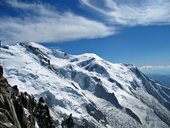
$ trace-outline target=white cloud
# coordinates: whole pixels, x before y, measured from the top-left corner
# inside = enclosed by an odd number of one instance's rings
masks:
[[[85,9],[93,9],[92,13],[96,12],[101,15],[103,15],[102,20],[105,19],[109,25],[104,24],[104,23],[86,18],[82,16],[76,15],[71,12],[60,12],[56,11],[57,9],[53,6],[48,4],[40,3],[42,2],[36,3],[29,3],[19,2],[16,0],[5,0],[5,3],[14,8],[17,8],[25,12],[23,18],[5,17],[0,17],[0,40],[17,42],[20,41],[48,42],[59,42],[80,39],[85,39],[98,38],[108,36],[113,34],[118,33],[119,25],[129,26],[146,25],[151,25],[170,24],[170,0],[144,0],[140,1],[132,0],[100,0],[100,2],[97,0],[80,0],[81,4],[87,8]]]
[[[142,66],[138,68],[145,73],[154,74],[170,74],[170,65],[160,66],[146,65],[148,66]]]
[[[0,18],[0,36],[1,40],[4,40],[9,42],[12,41],[24,41],[45,42],[57,42],[71,40],[86,38],[95,38],[104,37],[112,34],[115,32],[114,28],[111,28],[100,22],[99,22],[85,18],[81,16],[76,15],[70,12],[58,12],[52,7],[48,5],[40,4],[33,4],[35,3],[30,4],[21,2],[8,0],[7,3],[13,7],[22,9],[30,11],[32,11],[32,15],[28,15],[23,18],[25,19],[6,17]]]
[[[81,4],[94,10],[100,14],[102,14],[110,23],[114,24],[118,24],[128,26],[142,25],[161,24],[170,24],[170,1],[168,0],[143,0],[142,2],[135,0],[125,0],[127,1],[121,0],[100,0],[105,4],[101,5],[97,4],[97,0],[80,0],[81,2]]]
[[[49,16],[54,16],[56,12],[55,13],[55,8],[52,6],[46,3],[47,4],[42,3],[38,2],[40,3],[29,3],[19,2],[16,0],[6,0],[6,4],[10,4],[9,5],[15,8],[22,9],[26,11],[31,11],[32,13],[39,14],[39,16],[47,16],[51,17]]]

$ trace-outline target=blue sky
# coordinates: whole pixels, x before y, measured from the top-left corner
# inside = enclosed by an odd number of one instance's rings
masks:
[[[31,41],[41,43],[46,46],[52,48],[58,48],[71,54],[78,54],[90,52],[90,53],[94,53],[109,61],[116,63],[131,63],[140,66],[161,66],[165,67],[170,65],[170,0],[140,0],[142,1],[134,0],[69,0],[1,0],[0,5],[0,38],[4,44],[12,44],[18,42],[26,42]]]

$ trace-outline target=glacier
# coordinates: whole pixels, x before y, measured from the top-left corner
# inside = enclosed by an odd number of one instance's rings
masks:
[[[107,61],[92,53],[87,53],[80,55],[71,55],[67,53],[52,49],[49,49],[37,43],[31,42],[26,43],[19,43],[15,45],[0,46],[0,62],[5,71],[5,76],[11,85],[18,85],[18,88],[22,91],[34,95],[37,99],[42,96],[45,98],[46,102],[50,107],[50,111],[53,117],[60,122],[67,117],[71,112],[76,126],[74,127],[97,128],[166,128],[170,128],[170,89],[149,78],[135,66],[131,64],[114,64]]]

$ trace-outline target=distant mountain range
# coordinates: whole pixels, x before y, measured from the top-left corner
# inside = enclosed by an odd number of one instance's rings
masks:
[[[26,91],[34,95],[37,99],[42,96],[44,97],[46,102],[50,108],[53,118],[61,122],[63,118],[67,118],[70,113],[72,113],[74,121],[77,125],[77,127],[86,128],[153,128],[170,128],[170,88],[167,87],[154,80],[149,78],[136,67],[130,64],[113,64],[104,60],[95,54],[89,53],[78,55],[72,55],[56,50],[51,50],[33,42],[30,42],[26,44],[22,43],[11,46],[4,46],[0,48],[0,61],[5,71],[5,76],[11,85],[17,85],[22,92]]]
[[[165,75],[161,74],[148,74],[146,75],[153,79],[161,83],[162,84],[167,86],[170,87],[170,74],[163,74]]]

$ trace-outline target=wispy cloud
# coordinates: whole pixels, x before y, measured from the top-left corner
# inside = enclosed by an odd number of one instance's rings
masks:
[[[63,13],[56,11],[56,9],[50,5],[46,5],[41,3],[37,4],[38,3],[27,3],[19,2],[16,0],[7,0],[5,4],[8,4],[14,8],[17,8],[26,11],[31,12],[31,15],[27,15],[23,18],[19,18],[5,17],[0,18],[0,36],[1,40],[4,40],[9,42],[12,41],[25,41],[46,42],[57,42],[71,40],[86,38],[95,38],[104,37],[110,35],[114,33],[114,28],[111,28],[100,22],[88,19],[84,17],[76,15],[71,12],[63,12]]]
[[[94,20],[87,18],[83,16],[77,15],[72,12],[68,11],[62,12],[57,11],[57,8],[49,4],[40,2],[36,3],[27,3],[16,0],[3,0],[2,4],[6,4],[12,8],[18,9],[24,12],[22,17],[11,17],[7,16],[0,17],[0,40],[3,40],[7,42],[29,41],[42,42],[59,42],[80,39],[84,39],[99,38],[104,37],[118,33],[118,29],[122,26],[126,26],[131,27],[129,26],[148,25],[159,25],[170,24],[170,0],[144,0],[140,1],[134,0],[100,0],[100,2],[97,0],[79,0],[81,5],[85,10],[90,9],[92,14],[99,14],[98,16],[103,20]],[[105,22],[102,21],[105,20]]]
[[[150,25],[155,24],[153,25],[162,24],[170,24],[170,1],[168,0],[144,0],[140,1],[134,0],[125,0],[127,1],[121,0],[101,0],[100,2],[104,3],[102,4],[98,4],[97,0],[80,0],[82,5],[90,8],[94,10],[98,13],[103,15],[111,24],[118,24],[127,26],[144,25]]]

